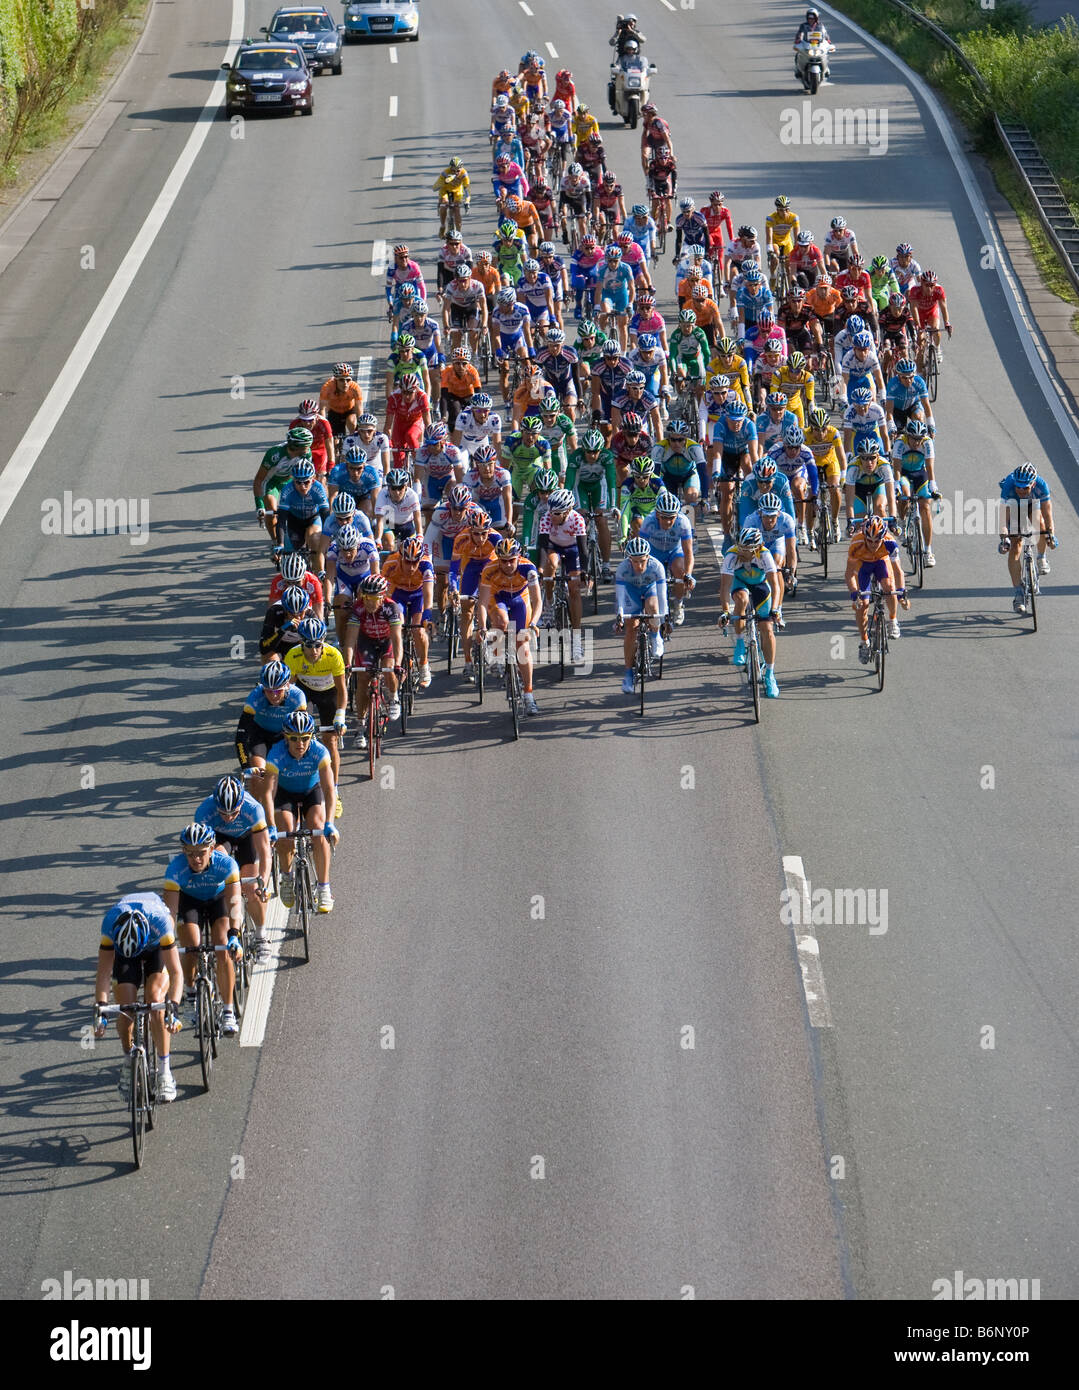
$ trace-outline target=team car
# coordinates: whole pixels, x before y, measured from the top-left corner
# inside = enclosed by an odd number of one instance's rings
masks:
[[[328,11],[322,6],[279,7],[268,26],[260,30],[271,40],[294,43],[301,47],[313,72],[329,70],[335,75],[342,74],[342,57],[344,26],[335,24]]]
[[[245,41],[240,47],[233,64],[225,62],[220,66],[227,72],[225,110],[227,115],[263,110],[268,111],[287,110],[308,115],[313,113],[313,76],[302,49],[297,44]]]

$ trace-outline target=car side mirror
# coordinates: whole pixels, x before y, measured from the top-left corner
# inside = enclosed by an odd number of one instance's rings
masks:
[[[655,63],[650,63],[648,69],[649,75],[654,74],[658,72],[658,69]]]
[[[337,28],[337,32],[341,34],[345,34],[345,25],[341,24],[336,26]]]
[[[228,61],[221,63],[221,70],[227,71],[231,71],[231,65]]]

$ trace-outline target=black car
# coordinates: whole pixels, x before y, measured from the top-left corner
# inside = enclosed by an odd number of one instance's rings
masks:
[[[248,113],[258,110],[275,111],[283,109],[308,115],[313,113],[313,75],[303,51],[296,43],[248,42],[241,46],[233,64],[223,63],[222,69],[228,71],[225,108],[228,115],[239,112]]]
[[[342,57],[344,26],[335,24],[328,11],[322,6],[279,7],[268,26],[261,30],[270,40],[297,43],[303,50],[313,72],[329,70],[335,75],[342,74]]]

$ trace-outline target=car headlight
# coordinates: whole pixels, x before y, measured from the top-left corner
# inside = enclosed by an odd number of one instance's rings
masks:
[[[303,93],[307,88],[307,83],[305,79],[304,81],[294,82],[288,82],[288,90],[293,93]]]
[[[407,28],[415,28],[418,22],[418,14],[415,12],[405,13],[401,18],[403,25]]]
[[[318,52],[332,52],[336,46],[336,40],[323,40],[318,43]]]

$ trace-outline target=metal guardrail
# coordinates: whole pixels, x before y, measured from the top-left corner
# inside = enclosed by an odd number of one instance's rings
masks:
[[[1028,191],[1040,222],[1075,288],[1079,291],[1079,229],[1061,189],[1028,129],[1017,122],[1003,122],[993,111],[993,122],[1000,141]],[[989,98],[989,88],[978,70],[951,36],[918,10],[900,0],[886,0],[909,19],[930,33],[953,54],[959,64],[973,79],[981,94]]]

